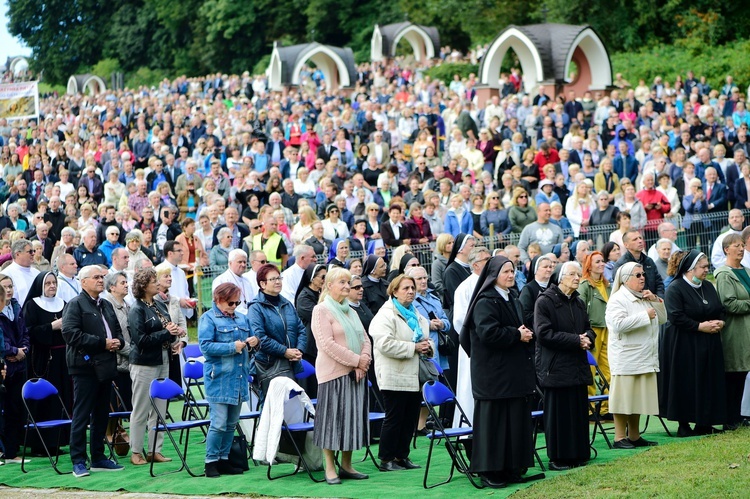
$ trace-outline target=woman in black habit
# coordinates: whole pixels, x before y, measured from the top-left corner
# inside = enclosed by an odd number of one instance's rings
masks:
[[[363,264],[362,281],[364,292],[363,300],[370,310],[376,313],[388,299],[387,286],[385,279],[387,269],[387,265],[383,258],[373,255],[369,255]]]
[[[545,255],[541,255],[532,259],[529,270],[530,277],[520,293],[519,299],[523,314],[523,324],[529,328],[534,328],[534,308],[537,298],[546,290],[549,285],[551,275],[554,270],[555,265],[549,257]]]
[[[57,388],[68,413],[72,414],[73,395],[71,378],[68,373],[65,356],[66,346],[61,334],[62,316],[64,301],[57,296],[57,278],[52,272],[39,273],[33,282],[23,307],[23,315],[30,339],[30,370],[29,377],[43,378],[51,383]],[[61,412],[59,401],[52,397],[37,403],[34,410],[36,421],[42,421],[60,418]],[[58,444],[57,431],[47,434],[42,430],[47,446],[53,453]],[[34,432],[29,433],[34,436],[28,445],[36,451],[41,449],[41,444],[37,442]],[[67,445],[69,435],[63,431],[60,435],[59,445]]]
[[[304,272],[297,290],[295,298],[295,307],[299,317],[306,329],[307,341],[303,358],[314,365],[317,357],[317,346],[311,330],[312,313],[313,309],[318,303],[327,271],[326,265],[320,264],[313,264],[308,266]],[[317,383],[315,377],[310,377],[300,381],[302,386],[310,398],[317,398]]]
[[[461,344],[470,356],[472,387],[475,404],[473,418],[474,437],[470,471],[480,474],[484,486],[497,488],[527,480],[523,476],[533,464],[532,397],[535,390],[534,348],[533,333],[523,325],[523,313],[517,296],[512,288],[515,282],[515,270],[511,261],[504,256],[496,256],[489,261],[480,275],[478,288],[473,297],[461,335]]]
[[[582,277],[582,268],[575,262],[566,262],[561,266],[558,277],[558,284],[551,284],[537,299],[535,309],[536,365],[540,388],[544,391],[545,433],[550,471],[560,471],[583,465],[590,459],[588,409],[588,397],[587,388],[593,381],[586,351],[592,349],[596,335],[590,327],[586,306],[576,292]]]
[[[696,250],[692,250],[681,259],[674,279],[668,288],[665,299],[668,321],[660,354],[660,367],[662,375],[662,389],[660,393],[660,410],[663,416],[679,422],[678,437],[709,434],[717,431],[712,426],[726,424],[726,397],[723,352],[720,333],[724,325],[725,310],[713,285],[705,280],[710,266],[706,255]],[[690,423],[695,423],[695,429],[690,428]]]

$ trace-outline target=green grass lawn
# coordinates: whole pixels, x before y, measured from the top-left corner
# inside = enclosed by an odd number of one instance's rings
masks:
[[[661,445],[645,452],[576,470],[550,479],[546,479],[513,494],[513,498],[612,497],[750,497],[750,427],[720,435],[681,441],[672,440],[669,445]],[[619,451],[625,455],[630,451]]]

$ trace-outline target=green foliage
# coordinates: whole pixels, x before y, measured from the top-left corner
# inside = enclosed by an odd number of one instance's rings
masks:
[[[268,54],[264,56],[257,62],[252,71],[252,74],[256,75],[265,73],[270,63],[271,57],[272,55]]]
[[[90,73],[94,74],[102,78],[106,82],[110,80],[112,73],[123,71],[118,60],[111,58],[106,58],[108,59],[103,59],[97,63],[91,68]]]
[[[705,75],[709,84],[716,90],[722,86],[726,75],[731,74],[737,82],[750,82],[750,40],[737,43],[715,47],[697,54],[691,50],[673,45],[662,45],[636,52],[626,52],[611,54],[611,59],[614,73],[620,72],[635,87],[640,79],[644,79],[650,86],[655,76],[660,76],[667,81],[673,81],[678,74],[684,76],[688,69],[693,69],[697,76]]]
[[[140,87],[151,87],[156,85],[166,77],[168,73],[161,69],[152,69],[145,67],[140,67],[133,73],[127,74],[125,80],[125,86],[131,89],[137,89]]]
[[[453,80],[454,75],[457,74],[462,78],[467,78],[472,73],[477,74],[479,70],[479,66],[474,64],[464,63],[446,63],[430,68],[424,74],[429,76],[434,80],[440,80],[447,83]]]

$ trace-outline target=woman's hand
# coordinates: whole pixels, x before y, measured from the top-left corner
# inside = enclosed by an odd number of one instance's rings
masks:
[[[430,322],[430,330],[437,331],[443,330],[442,329],[444,325],[443,322],[439,319],[431,319]]]
[[[171,335],[175,336],[179,336],[182,334],[182,330],[174,323],[170,322],[166,324],[166,329]]]
[[[580,337],[580,345],[583,350],[590,350],[591,348],[591,341],[587,335],[585,334],[581,334]]]
[[[715,320],[710,321],[705,321],[700,323],[698,329],[701,332],[710,334],[714,334],[720,332],[723,327],[723,321]]]
[[[62,322],[62,318],[52,321],[51,326],[53,330],[60,330],[61,328]]]
[[[432,348],[428,340],[423,340],[415,344],[415,351],[422,355],[428,355],[432,352]]]
[[[240,340],[236,340],[234,341],[235,349],[236,353],[240,354],[245,347],[246,347],[246,343]]]
[[[649,318],[650,319],[652,320],[656,318],[656,312],[654,308],[649,307],[647,311]]]
[[[642,294],[642,298],[645,300],[650,301],[660,302],[660,298],[649,290],[645,289]]]
[[[246,338],[245,342],[250,348],[254,348],[259,344],[259,340],[257,337],[253,336],[248,336],[250,337]]]
[[[182,351],[184,344],[182,341],[180,341],[173,345],[172,346],[171,350],[173,355],[179,355]]]
[[[366,371],[363,370],[359,368],[355,368],[354,372],[355,372],[357,382],[361,381],[362,379],[366,377]]]
[[[285,351],[284,357],[292,361],[298,361],[302,359],[302,352],[299,350],[295,348],[290,348]]]
[[[518,329],[520,333],[521,337],[521,341],[526,343],[530,342],[533,338],[533,332],[525,326],[521,325]]]

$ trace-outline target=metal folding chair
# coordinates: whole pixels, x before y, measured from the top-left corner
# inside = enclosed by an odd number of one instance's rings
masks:
[[[470,425],[465,427],[461,425],[456,428],[444,428],[436,411],[436,407],[447,402],[454,402],[462,417],[461,422],[468,421],[463,410],[456,400],[453,392],[445,385],[438,381],[431,381],[424,384],[422,388],[423,399],[428,410],[435,420],[431,433],[426,436],[430,441],[423,483],[425,490],[451,482],[455,469],[466,475],[474,487],[480,489],[484,487],[481,483],[469,470],[469,462],[461,448],[459,438],[473,437],[473,429]],[[428,478],[433,450],[436,442],[443,442],[451,458],[451,467],[448,479],[428,486]]]
[[[131,411],[126,410],[126,405],[120,393],[116,383],[112,380],[112,390],[115,397],[115,401],[116,405],[114,407],[110,406],[112,410],[109,414],[109,420],[120,419],[129,421],[131,416]],[[115,444],[108,439],[105,434],[105,442],[109,451],[109,458],[115,462],[118,462],[115,448]]]
[[[601,371],[596,360],[589,350],[586,351],[589,365],[595,369],[597,375],[594,379],[596,385],[599,392],[598,395],[589,396],[588,400],[591,412],[594,418],[594,428],[590,444],[592,447],[596,437],[597,433],[601,433],[609,448],[613,448],[611,441],[602,423],[601,414],[601,407],[604,402],[609,400],[609,384]]]
[[[70,427],[72,420],[64,405],[56,387],[46,380],[41,378],[32,378],[24,383],[22,390],[22,400],[27,413],[27,423],[24,427],[24,438],[21,468],[23,473],[27,473],[25,468],[26,456],[26,444],[29,430],[33,429],[36,433],[54,470],[60,475],[72,473],[73,471],[63,472],[58,469],[59,453],[59,438],[61,429],[65,427]],[[57,419],[37,422],[34,417],[29,407],[28,401],[40,401],[50,397],[57,397],[61,408],[61,418]],[[56,446],[58,450],[54,458],[54,460],[41,433],[40,429],[53,429],[58,428],[58,445]]]
[[[315,368],[308,360],[302,359],[300,363],[303,369],[302,372],[293,374],[297,380],[304,380],[315,376],[316,373]],[[317,405],[317,398],[311,400],[312,405]]]
[[[313,475],[309,465],[304,458],[303,453],[296,441],[294,436],[301,436],[303,439],[307,432],[313,431],[314,427],[314,423],[309,420],[309,414],[306,414],[305,421],[300,423],[287,424],[285,420],[282,423],[282,434],[287,436],[297,456],[298,460],[293,471],[282,475],[272,476],[271,471],[273,463],[268,462],[267,475],[268,480],[274,480],[294,475],[298,473],[301,469],[305,470],[311,480],[316,483],[321,483],[325,481],[325,478],[317,478]],[[289,395],[290,400],[304,392],[292,390]]]
[[[193,477],[203,476],[204,474],[196,474],[191,470],[186,461],[187,457],[190,430],[194,428],[200,428],[205,432],[205,428],[210,425],[210,420],[196,420],[167,423],[165,416],[161,412],[156,404],[156,400],[164,400],[168,403],[169,400],[180,395],[184,395],[182,388],[173,381],[169,379],[160,378],[152,381],[150,387],[150,399],[152,407],[157,416],[157,423],[153,430],[157,433],[164,432],[174,448],[181,462],[181,468],[158,475],[154,475],[154,461],[152,460],[150,467],[150,473],[152,477],[178,472],[184,469]],[[173,431],[182,431],[186,431],[184,445],[184,449],[181,451],[177,442],[172,434]],[[156,453],[156,437],[152,444],[152,454]]]
[[[258,422],[261,414],[261,412],[257,410],[252,410],[249,412],[240,413],[239,420],[253,420],[253,425],[251,438],[248,444],[248,459],[252,459],[252,452],[254,445]],[[254,391],[253,384],[253,376],[249,374],[248,381],[250,387],[251,395]],[[244,431],[238,423],[237,428],[238,433],[246,438]],[[253,459],[254,465],[257,466],[257,462]],[[247,404],[251,407],[250,403]]]
[[[183,406],[182,417],[183,420],[194,419],[206,419],[208,414],[208,409],[209,405],[206,399],[202,388],[203,384],[204,368],[203,363],[197,360],[192,359],[185,362],[183,370],[183,379],[186,387]],[[200,398],[197,399],[193,389],[197,390]]]

